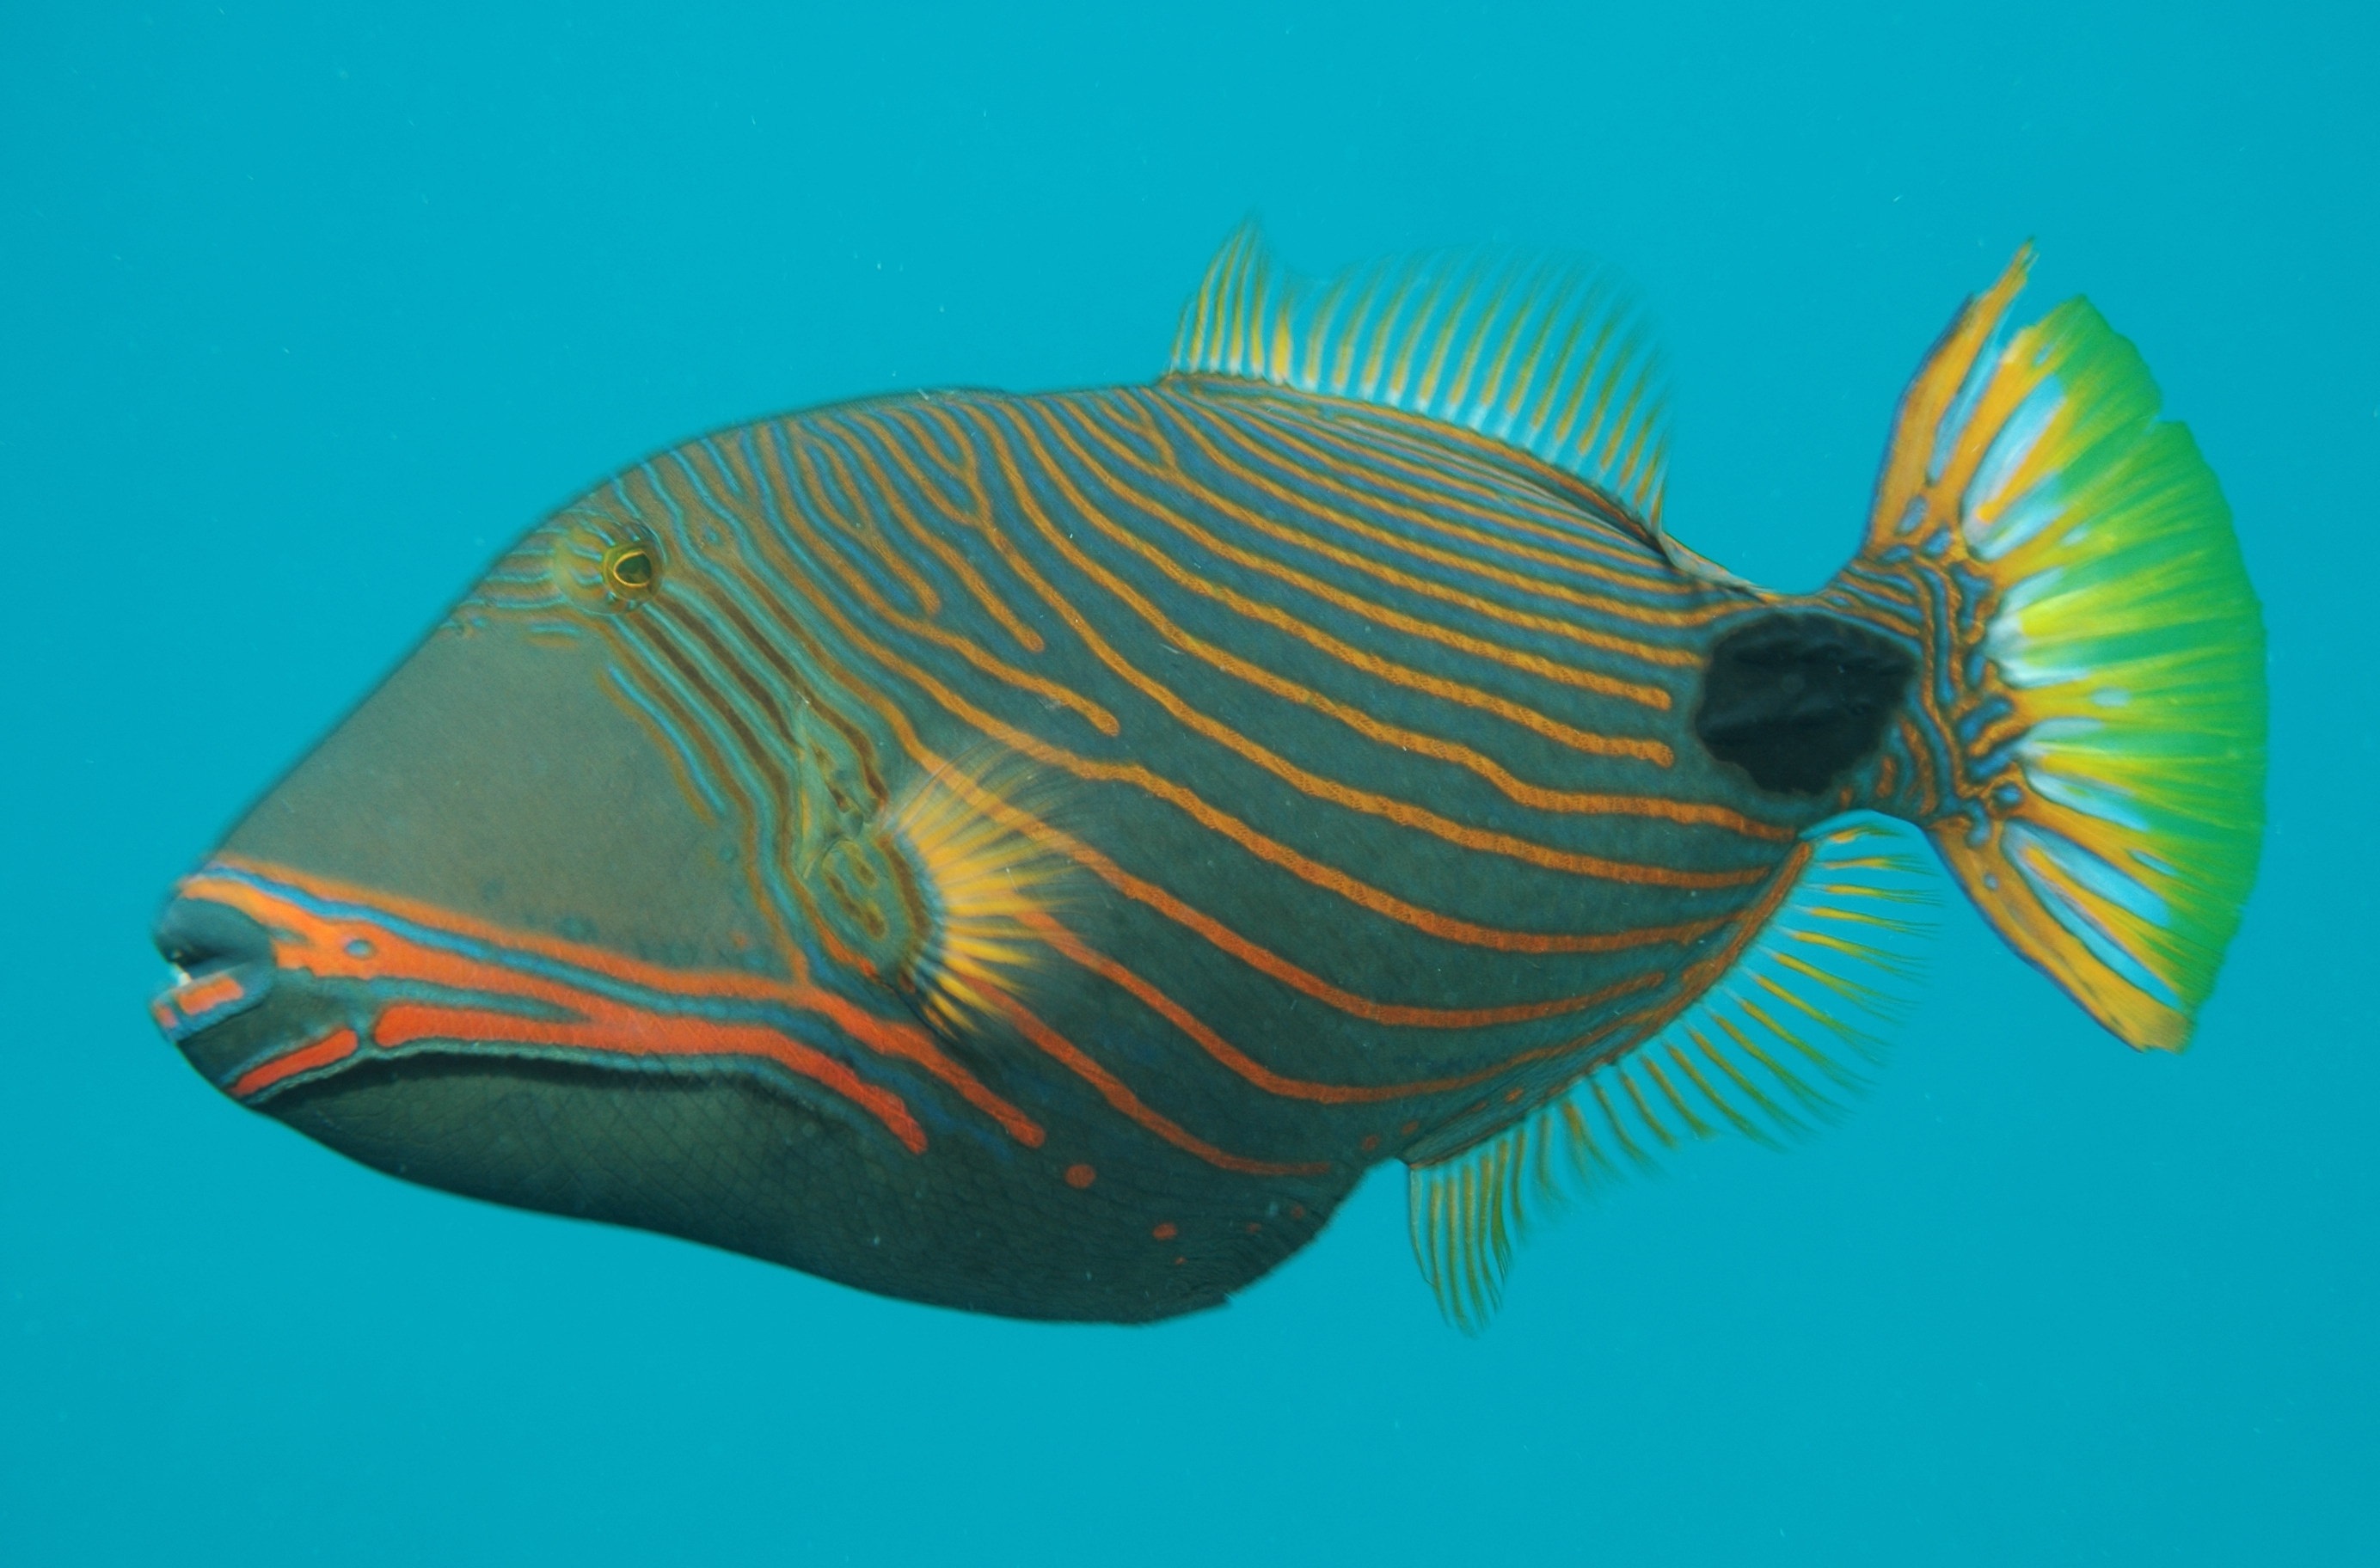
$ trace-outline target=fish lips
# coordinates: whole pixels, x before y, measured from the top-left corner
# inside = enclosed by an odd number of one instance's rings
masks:
[[[332,1064],[353,1051],[351,1030],[344,1051],[331,1048],[346,1026],[334,1001],[304,983],[310,978],[280,968],[272,932],[249,914],[212,899],[179,893],[169,900],[152,928],[155,946],[172,969],[174,979],[151,1003],[152,1019],[197,1071],[225,1094],[250,1104],[285,1081]]]
[[[208,1031],[258,1007],[271,993],[276,964],[271,931],[248,914],[210,899],[176,895],[168,902],[155,922],[152,937],[162,957],[172,966],[176,982],[152,1001],[152,1015],[168,1039],[185,1049]]]

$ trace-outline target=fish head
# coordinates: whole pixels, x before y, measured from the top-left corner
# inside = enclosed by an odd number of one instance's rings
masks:
[[[893,1229],[873,1199],[924,1151],[938,1106],[985,1109],[965,1133],[1013,1145],[1032,1124],[956,1059],[925,1017],[947,920],[895,786],[928,771],[868,725],[827,653],[759,596],[730,540],[650,522],[615,482],[535,529],[173,890],[154,933],[174,977],[152,1011],[191,1065],[229,1096],[362,1161],[429,1185],[512,1204],[667,1230],[902,1294],[918,1294],[848,1255]]]

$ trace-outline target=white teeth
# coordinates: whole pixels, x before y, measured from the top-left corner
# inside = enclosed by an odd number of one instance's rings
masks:
[[[169,963],[167,966],[174,987],[177,988],[188,984],[190,978],[188,972],[179,966]]]

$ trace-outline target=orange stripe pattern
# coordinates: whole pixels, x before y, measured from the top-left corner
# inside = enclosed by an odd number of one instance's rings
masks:
[[[864,1005],[901,965],[881,930],[932,928],[931,888],[893,864],[881,912],[863,930],[815,873],[821,843],[865,840],[909,780],[990,752],[1032,771],[1035,798],[969,785],[975,806],[1073,871],[1073,906],[1038,927],[1030,999],[988,1020],[1087,1109],[1219,1171],[1296,1170],[1477,1136],[1639,1039],[1681,1007],[1773,898],[1798,836],[1828,806],[1765,798],[1709,763],[1689,730],[1704,649],[1745,599],[1673,570],[1650,527],[1617,498],[1513,447],[1395,411],[1209,376],[1038,398],[942,394],[861,402],[719,432],[623,471],[522,541],[453,620],[474,636],[510,624],[601,641],[614,697],[667,754],[691,808],[741,833],[743,892],[770,915],[791,966]],[[605,602],[594,565],[626,540],[650,546],[662,575],[650,599]]]

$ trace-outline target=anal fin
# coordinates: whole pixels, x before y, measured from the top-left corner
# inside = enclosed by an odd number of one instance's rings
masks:
[[[1682,1010],[1623,1051],[1607,1058],[1500,1132],[1450,1158],[1410,1168],[1408,1223],[1417,1263],[1449,1320],[1477,1332],[1500,1305],[1519,1242],[1573,1193],[1592,1193],[1682,1144],[1730,1129],[1772,1145],[1832,1119],[1884,1049],[1878,1029],[1892,1021],[1923,961],[1939,881],[1915,828],[1864,811],[1829,820],[1808,833],[1793,886],[1729,966]]]

